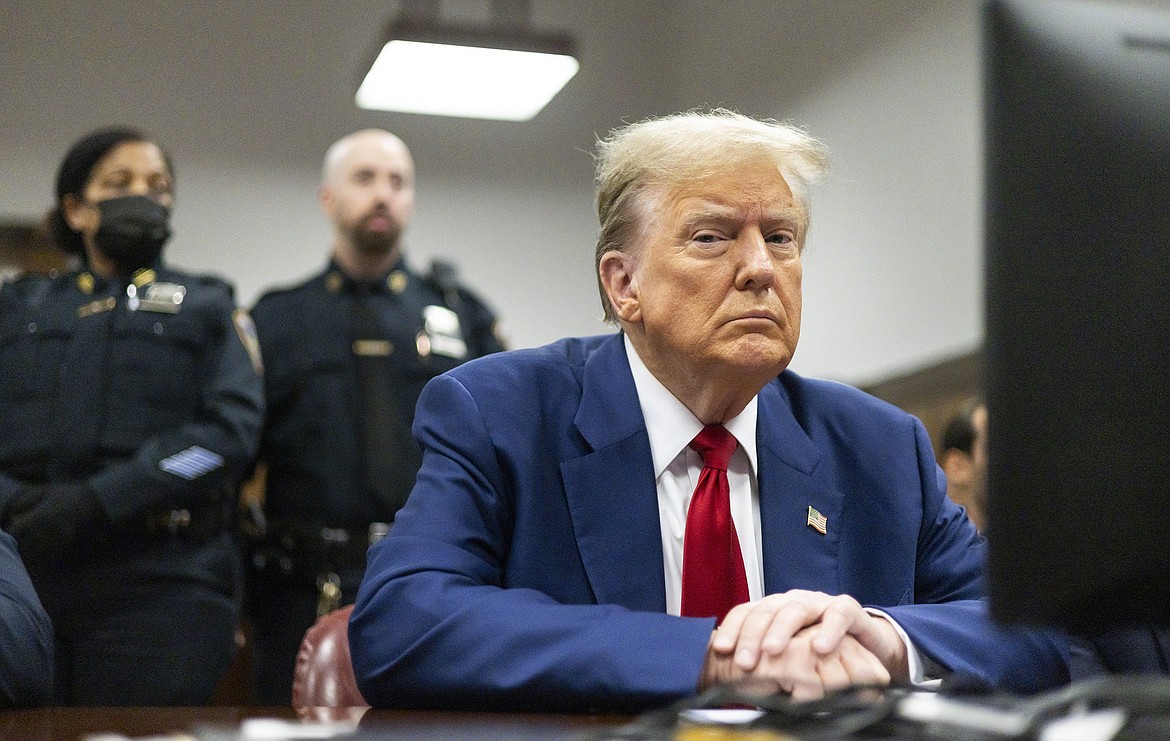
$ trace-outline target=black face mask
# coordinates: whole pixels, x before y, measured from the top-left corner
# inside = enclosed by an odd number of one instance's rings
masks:
[[[94,237],[95,244],[102,253],[116,264],[120,272],[129,273],[154,263],[160,255],[164,244],[171,235],[168,209],[149,197],[138,195],[132,195],[103,200],[96,204],[100,213],[100,225]]]

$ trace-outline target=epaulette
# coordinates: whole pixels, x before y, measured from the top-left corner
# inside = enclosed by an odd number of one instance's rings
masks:
[[[176,273],[175,278],[189,284],[194,284],[206,289],[222,291],[233,301],[235,297],[235,287],[232,282],[216,274],[202,273],[186,273],[179,271],[170,271]]]
[[[235,283],[226,279],[226,277],[222,277],[218,275],[199,275],[199,282],[210,288],[219,288],[226,291],[231,300],[235,302]]]
[[[255,304],[275,299],[286,295],[295,293],[306,288],[308,284],[306,283],[293,284],[280,286],[265,289],[263,293],[256,299]]]
[[[201,284],[211,286],[221,285],[230,287],[233,284],[228,280],[222,277],[212,274],[198,274],[193,277]]]

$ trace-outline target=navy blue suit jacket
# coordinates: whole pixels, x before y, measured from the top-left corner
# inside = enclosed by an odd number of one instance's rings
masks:
[[[416,486],[387,538],[372,547],[349,633],[358,685],[372,706],[586,709],[632,709],[661,705],[694,692],[714,620],[666,615],[658,504],[648,436],[620,334],[568,340],[476,360],[431,381],[420,399],[413,430],[425,451]],[[1047,634],[999,631],[989,623],[981,596],[984,543],[959,507],[948,500],[924,428],[914,417],[845,385],[807,380],[787,371],[760,391],[758,416],[759,490],[766,593],[799,588],[853,596],[892,615],[926,656],[954,672],[1017,691],[1032,691],[1068,681],[1067,644]],[[810,504],[828,518],[826,535],[806,523]]]

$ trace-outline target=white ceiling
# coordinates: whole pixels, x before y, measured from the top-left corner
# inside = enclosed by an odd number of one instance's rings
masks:
[[[342,133],[370,124],[391,128],[407,140],[430,173],[526,168],[547,177],[549,166],[621,121],[669,108],[693,58],[712,53],[705,45],[710,23],[755,30],[753,36],[718,50],[717,62],[700,71],[721,92],[719,103],[756,102],[752,69],[768,69],[778,53],[798,60],[778,82],[795,97],[821,77],[865,60],[867,46],[883,42],[914,13],[914,3],[897,3],[903,12],[891,12],[885,1],[787,0],[532,0],[531,26],[572,33],[577,39],[583,69],[540,116],[523,125],[360,111],[352,96],[384,22],[398,12],[399,2],[292,0],[178,2],[171,0],[126,0],[108,3],[68,0],[15,0],[0,7],[0,60],[5,146],[56,150],[99,123],[127,121],[161,135],[181,163],[183,153],[230,161],[242,159],[297,164],[317,160],[324,147]],[[491,13],[487,0],[447,0],[439,4],[444,19],[487,22]],[[752,23],[761,13],[770,17],[768,23]]]

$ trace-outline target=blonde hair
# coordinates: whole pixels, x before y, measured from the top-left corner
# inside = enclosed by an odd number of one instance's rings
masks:
[[[597,205],[600,228],[595,255],[595,271],[599,272],[601,257],[610,250],[625,251],[637,241],[645,212],[645,193],[649,188],[672,190],[684,184],[730,171],[740,165],[763,158],[774,162],[805,214],[803,229],[807,230],[810,208],[810,186],[821,179],[828,169],[828,147],[795,126],[768,119],[757,120],[726,109],[718,108],[707,111],[694,110],[645,120],[614,129],[607,138],[598,141],[596,159]],[[598,276],[605,321],[615,322],[612,306]]]

